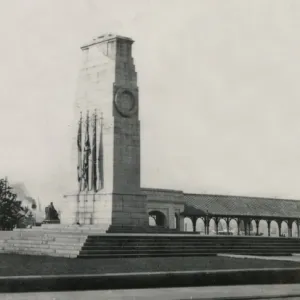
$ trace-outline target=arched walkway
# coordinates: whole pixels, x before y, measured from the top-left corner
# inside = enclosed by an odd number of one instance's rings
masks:
[[[200,234],[205,234],[205,227],[204,222],[202,218],[198,218],[196,222],[196,231],[202,233]]]
[[[292,237],[298,237],[298,232],[297,223],[295,220],[292,224]]]
[[[245,225],[243,220],[240,220],[239,227],[240,236],[241,235],[245,235]]]
[[[227,234],[227,224],[225,220],[224,219],[220,219],[218,225],[218,233],[220,234],[225,233],[223,234]]]
[[[238,235],[238,225],[236,220],[235,219],[231,219],[229,223],[230,233],[231,231],[233,235]]]
[[[216,235],[216,223],[214,219],[211,219],[209,222],[209,234],[212,235]]]
[[[270,236],[279,236],[279,230],[278,223],[276,221],[272,220],[270,224]]]
[[[156,226],[156,222],[154,218],[155,217],[153,217],[149,215],[149,226]]]
[[[187,217],[186,217],[184,219],[184,231],[191,232],[193,232],[193,224],[191,218]]]
[[[179,217],[177,213],[175,213],[174,216],[174,228],[177,229],[178,229],[178,228],[180,225],[179,226],[180,222]]]
[[[288,226],[286,221],[282,221],[281,226],[281,234],[286,237],[288,237]]]
[[[259,223],[259,235],[268,236],[268,224],[266,220],[260,220]]]
[[[257,232],[257,225],[255,220],[252,220],[250,224],[250,235],[255,236]]]
[[[149,217],[153,218],[152,219],[151,222],[155,221],[155,224],[151,226],[154,226],[167,227],[167,219],[165,215],[160,211],[150,211],[149,213]],[[149,219],[149,226],[150,224],[150,218]]]

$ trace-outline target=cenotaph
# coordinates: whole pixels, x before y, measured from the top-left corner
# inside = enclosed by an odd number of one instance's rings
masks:
[[[74,182],[76,178],[76,167],[78,174],[77,191],[65,197],[69,204],[67,211],[63,211],[64,223],[96,226],[104,232],[120,231],[124,228],[139,232],[148,226],[148,217],[146,205],[146,196],[141,194],[140,183],[140,132],[139,109],[139,94],[137,82],[137,75],[132,54],[132,48],[133,40],[129,38],[110,34],[97,37],[82,47],[83,61],[79,77],[75,111],[77,123],[74,127],[74,133],[77,137],[73,144],[73,152]]]

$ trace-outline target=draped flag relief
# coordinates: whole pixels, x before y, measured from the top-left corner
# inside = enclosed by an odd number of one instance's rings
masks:
[[[93,131],[92,150],[92,180],[92,190],[96,192],[97,192],[97,135],[97,117],[96,112],[95,112],[93,120]]]
[[[87,111],[86,129],[85,135],[84,152],[84,164],[83,168],[84,186],[84,190],[89,189],[89,156],[91,155],[91,151],[89,133],[89,114]]]
[[[104,158],[103,147],[103,116],[101,113],[100,124],[100,137],[99,144],[98,163],[98,173],[99,177],[98,190],[100,190],[104,188],[104,169],[103,162]]]
[[[81,114],[79,122],[77,138],[77,147],[78,155],[77,172],[77,178],[79,185],[79,190],[81,190],[82,172],[82,114]]]

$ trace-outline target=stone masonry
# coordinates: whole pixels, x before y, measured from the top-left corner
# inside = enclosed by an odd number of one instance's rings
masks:
[[[67,197],[69,211],[64,212],[62,222],[67,223],[74,223],[78,221],[82,224],[97,224],[104,231],[111,227],[118,226],[125,226],[141,227],[148,226],[148,218],[146,204],[146,196],[140,191],[140,132],[139,109],[139,98],[137,82],[137,75],[132,55],[132,46],[133,42],[130,38],[109,34],[98,37],[82,47],[83,57],[82,67],[80,71],[75,111],[77,121],[82,111],[83,115],[88,111],[92,114],[96,109],[98,116],[103,115],[103,160],[104,188],[98,192],[86,191],[78,193],[75,188],[75,192]],[[77,164],[77,152],[76,141],[74,141],[72,158],[75,175]],[[77,133],[77,124],[74,124],[74,137]],[[100,121],[98,123],[98,132],[100,132]]]

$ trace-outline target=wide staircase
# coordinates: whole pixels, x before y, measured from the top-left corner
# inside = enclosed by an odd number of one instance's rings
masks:
[[[294,238],[255,237],[235,236],[210,236],[188,235],[167,235],[161,234],[157,235],[127,234],[107,234],[105,235],[89,235],[79,253],[78,258],[106,258],[129,257],[156,257],[187,256],[215,256],[218,254],[233,254],[263,256],[291,256],[289,255],[300,253],[300,239]]]
[[[239,236],[201,236],[198,234],[179,234],[171,231],[167,234],[159,233],[105,233],[107,229],[90,226],[74,226],[66,227],[50,225],[43,225],[43,226],[30,229],[19,229],[12,231],[0,231],[0,253],[12,253],[34,255],[40,255],[57,256],[73,258],[106,258],[129,257],[160,257],[183,256],[215,256],[218,254],[234,254],[264,256],[287,256],[300,253],[300,239],[294,238],[259,237]]]
[[[76,258],[79,254],[89,234],[92,234],[101,232],[101,228],[95,228],[88,226],[81,227],[77,226],[65,226],[49,224],[50,225],[45,224],[44,226],[27,229],[16,229],[12,231],[0,231],[0,253],[11,253],[33,255],[41,255],[65,257],[72,258]]]

